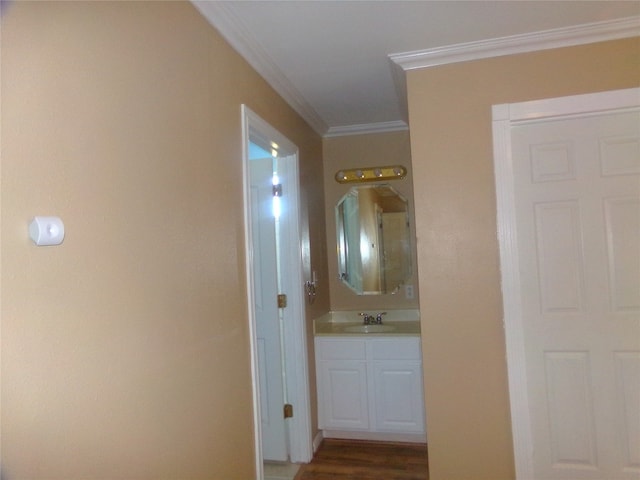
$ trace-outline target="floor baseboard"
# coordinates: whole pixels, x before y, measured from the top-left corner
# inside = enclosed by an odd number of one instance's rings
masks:
[[[316,453],[324,437],[323,435],[323,431],[321,429],[314,438],[313,441],[313,452]]]

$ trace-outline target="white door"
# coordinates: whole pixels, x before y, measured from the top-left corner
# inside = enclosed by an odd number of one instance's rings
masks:
[[[277,300],[278,290],[278,257],[274,211],[273,178],[273,158],[251,159],[249,165],[251,192],[250,196],[252,213],[253,263],[255,290],[254,296],[259,374],[259,382],[261,409],[261,427],[263,459],[268,460],[286,461],[288,457],[283,409],[285,402],[284,395],[283,366],[280,318]]]
[[[548,479],[592,479],[615,480],[640,478],[640,114],[637,107],[586,112],[581,114],[519,120],[510,124],[510,160],[513,208],[509,226],[505,225],[506,216],[502,216],[501,232],[510,231],[513,278],[503,277],[503,283],[516,280],[511,298],[504,298],[508,344],[514,337],[509,315],[517,315],[523,357],[520,371],[525,377],[518,380],[513,373],[520,365],[509,364],[516,450],[522,433],[530,435],[529,451],[517,451],[515,455],[530,455],[529,466],[518,465],[519,478]],[[518,410],[527,407],[528,424],[521,430],[523,416]],[[525,388],[526,398],[518,404],[516,388]],[[507,241],[502,242],[504,270]],[[509,286],[504,286],[504,296],[509,295]],[[514,308],[508,306],[509,301],[517,303]]]
[[[243,143],[243,193],[245,217],[245,240],[247,291],[247,305],[249,317],[254,414],[255,465],[258,479],[263,478],[263,459],[289,459],[293,462],[310,462],[312,455],[312,442],[307,351],[307,337],[304,304],[302,245],[302,235],[299,222],[300,210],[298,159],[298,148],[243,104],[242,109]],[[272,174],[275,168],[283,186],[281,208],[274,239],[273,218]],[[279,310],[276,316],[265,310],[276,308],[276,284],[287,297],[287,307]],[[255,159],[275,158],[269,169],[265,163],[263,173],[251,172],[251,162]],[[293,404],[293,417],[283,419],[284,402]],[[261,178],[254,189],[251,184],[252,175]],[[268,334],[257,331],[268,325],[272,328]],[[267,235],[270,239],[263,244],[260,235]],[[264,315],[272,320],[264,322],[258,319]],[[278,253],[275,267],[274,242]],[[276,327],[274,318],[280,319]],[[258,153],[253,149],[260,146]]]

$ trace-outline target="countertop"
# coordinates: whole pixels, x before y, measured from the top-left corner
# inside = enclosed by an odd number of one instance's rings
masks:
[[[314,320],[314,335],[319,336],[351,336],[355,335],[378,336],[420,336],[420,326],[419,313],[414,310],[403,310],[391,311],[390,309],[384,317],[382,325],[373,324],[368,326],[364,325],[362,320],[358,315],[359,312],[331,312],[319,318]]]

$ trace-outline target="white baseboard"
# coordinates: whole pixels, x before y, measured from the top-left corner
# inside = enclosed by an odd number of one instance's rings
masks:
[[[321,433],[324,438],[350,439],[361,440],[396,442],[417,443],[426,443],[427,439],[425,434],[415,434],[391,433],[348,431],[322,430]]]
[[[324,437],[323,435],[323,431],[321,429],[314,438],[313,441],[313,452],[315,453],[318,449]]]

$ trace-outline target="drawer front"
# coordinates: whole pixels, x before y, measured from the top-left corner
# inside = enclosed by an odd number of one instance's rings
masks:
[[[321,360],[338,360],[342,359],[349,360],[366,360],[366,345],[364,340],[346,339],[316,339],[316,355]]]
[[[390,338],[388,339],[375,339],[370,342],[370,359],[375,360],[421,360],[421,355],[420,338]]]

